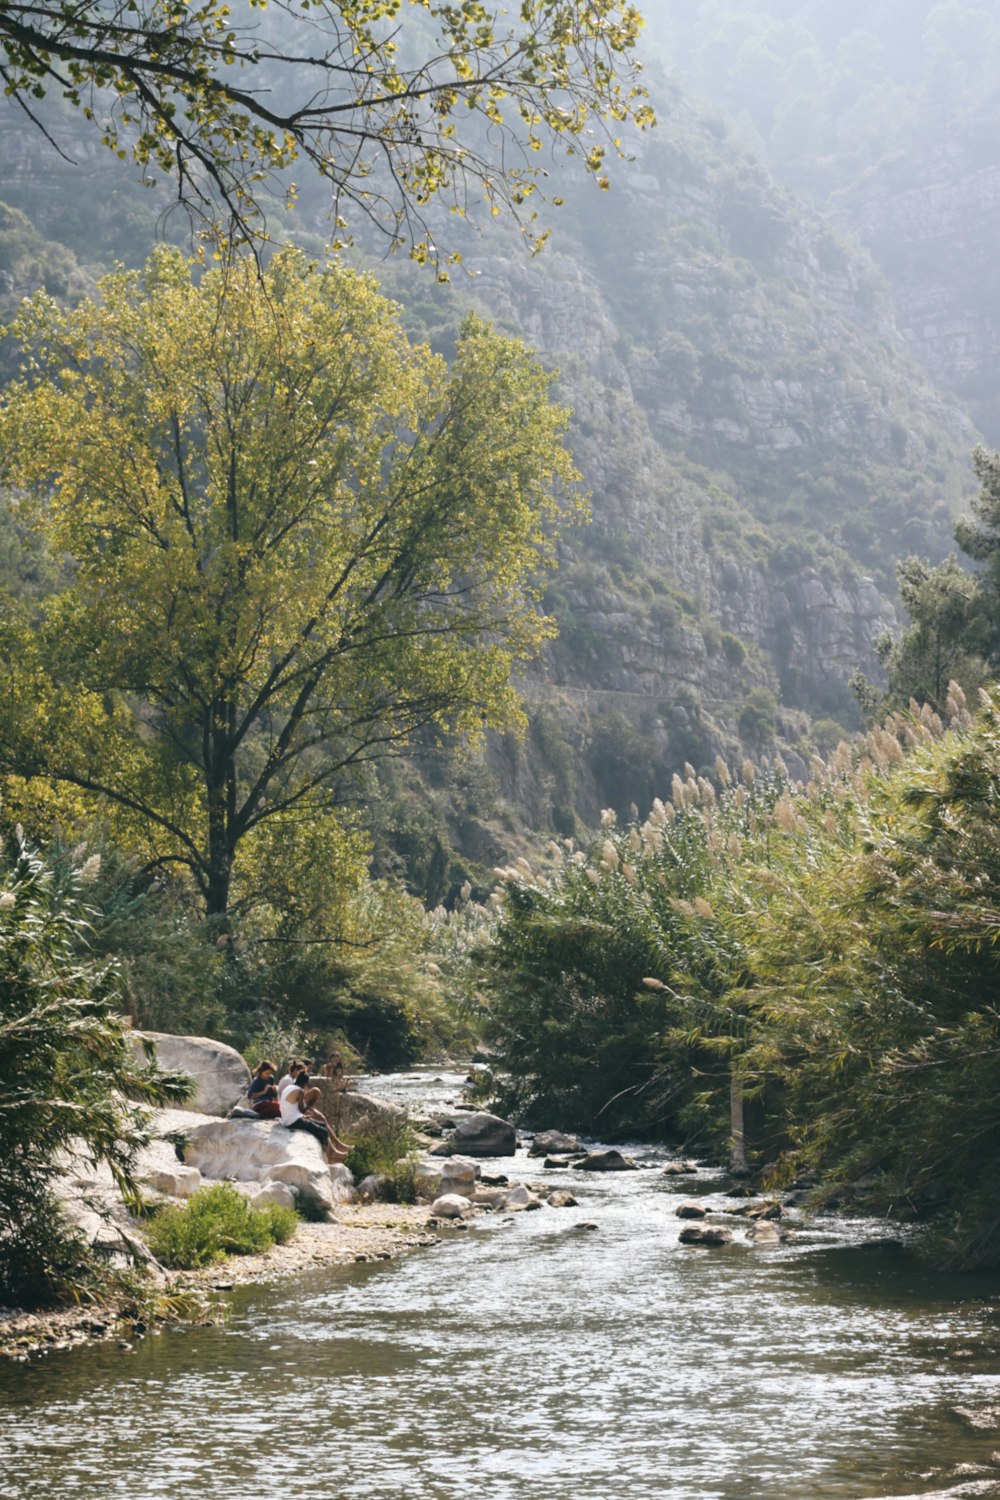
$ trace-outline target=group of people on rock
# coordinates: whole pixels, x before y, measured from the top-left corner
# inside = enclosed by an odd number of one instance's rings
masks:
[[[275,1083],[275,1065],[265,1058],[254,1071],[248,1091],[248,1098],[251,1109],[260,1119],[280,1119],[282,1125],[291,1130],[303,1131],[312,1135],[320,1142],[328,1163],[343,1162],[352,1147],[339,1139],[325,1116],[318,1107],[321,1090],[312,1085],[308,1069],[300,1058],[292,1058],[286,1073]],[[340,1076],[344,1072],[341,1061]]]

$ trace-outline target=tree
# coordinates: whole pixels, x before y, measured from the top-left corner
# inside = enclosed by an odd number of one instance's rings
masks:
[[[54,0],[42,5],[8,0],[0,7],[0,73],[8,94],[52,138],[37,102],[54,90],[93,122],[105,146],[175,180],[181,200],[212,219],[222,207],[243,235],[254,233],[270,177],[303,158],[330,184],[336,220],[352,205],[386,230],[392,239],[438,258],[425,236],[424,207],[442,191],[463,212],[470,189],[482,190],[495,209],[520,208],[535,189],[542,141],[560,139],[603,184],[604,147],[588,138],[595,121],[651,123],[633,54],[642,20],[634,6],[618,0],[522,0],[515,21],[503,7],[475,0],[458,6],[439,0],[300,0],[249,0],[237,17],[223,0],[201,0],[195,5],[159,0]]]
[[[89,872],[85,864],[68,883],[57,883],[54,870],[18,835],[16,851],[0,890],[0,1296],[6,1304],[25,1306],[54,1297],[93,1279],[85,1248],[63,1227],[52,1184],[73,1157],[109,1166],[120,1187],[134,1191],[133,1171],[137,1152],[149,1139],[143,1112],[124,1103],[124,1096],[156,1104],[183,1100],[191,1092],[189,1079],[142,1067],[130,1044],[128,1023],[120,1017],[114,966],[81,956],[88,925],[81,893]]]
[[[910,622],[897,640],[885,635],[875,646],[887,674],[887,690],[882,694],[857,673],[852,684],[868,722],[877,722],[889,710],[905,707],[911,700],[929,703],[939,715],[946,711],[950,680],[957,681],[969,697],[994,676],[1000,666],[1000,455],[977,446],[972,455],[973,468],[980,483],[980,493],[972,503],[972,517],[959,519],[955,526],[955,539],[968,558],[984,566],[974,573],[952,556],[936,567],[912,556],[896,564],[900,598]]]
[[[988,676],[982,653],[987,638],[980,606],[980,587],[977,579],[952,556],[935,568],[913,556],[897,564],[900,598],[909,616],[909,626],[898,639],[883,637],[875,645],[888,677],[885,695],[875,693],[866,706],[876,720],[888,710],[906,706],[911,700],[929,704],[939,714],[946,712],[950,681],[958,681],[969,696],[985,683]]]
[[[56,555],[68,558],[62,584],[37,605],[12,609],[3,627],[0,770],[70,789],[120,823],[122,845],[145,844],[150,864],[188,869],[212,917],[227,915],[237,854],[286,830],[330,813],[346,796],[346,779],[368,759],[397,751],[425,725],[471,734],[521,721],[510,668],[534,654],[550,628],[538,607],[542,566],[552,560],[555,529],[576,476],[561,440],[567,415],[548,400],[551,380],[519,342],[498,337],[473,316],[464,325],[453,367],[405,339],[396,312],[367,279],[337,267],[317,271],[296,251],[277,255],[261,279],[252,258],[236,259],[198,279],[178,252],[160,249],[142,273],[117,273],[101,282],[101,299],[66,312],[40,293],[12,326],[23,348],[23,374],[6,391],[0,412],[3,471]]]

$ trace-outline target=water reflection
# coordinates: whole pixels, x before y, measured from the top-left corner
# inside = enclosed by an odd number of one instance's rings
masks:
[[[691,1251],[677,1244],[676,1197],[692,1190],[651,1171],[571,1183],[582,1206],[485,1221],[441,1247],[388,1266],[358,1266],[236,1295],[228,1328],[162,1335],[128,1355],[112,1348],[66,1353],[35,1365],[0,1367],[0,1497],[35,1500],[94,1494],[114,1500],[191,1500],[208,1493],[251,1494],[289,1482],[315,1500],[630,1500],[859,1500],[940,1492],[1000,1494],[1000,1338],[991,1279],[942,1280],[926,1273],[908,1251],[851,1244],[868,1230],[838,1225],[774,1250]],[[699,1184],[713,1207],[718,1185],[707,1179]],[[539,1175],[537,1165],[521,1161],[518,1174]],[[599,1223],[596,1233],[578,1232],[582,1219]]]

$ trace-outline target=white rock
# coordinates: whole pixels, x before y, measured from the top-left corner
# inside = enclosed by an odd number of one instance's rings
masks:
[[[437,1218],[455,1219],[462,1218],[472,1212],[473,1205],[467,1197],[457,1194],[445,1194],[434,1200],[431,1206],[431,1214]]]
[[[355,1203],[358,1197],[352,1172],[342,1163],[337,1163],[329,1165],[329,1173],[333,1200],[335,1204]]]
[[[476,1187],[470,1200],[475,1204],[491,1208],[500,1208],[505,1206],[508,1195],[508,1190],[502,1187],[486,1188]]]
[[[418,1199],[428,1201],[440,1196],[442,1180],[441,1167],[435,1163],[421,1161],[416,1164],[415,1171],[415,1177],[416,1195]]]
[[[296,1202],[296,1194],[293,1188],[284,1182],[271,1180],[253,1193],[249,1200],[254,1207],[260,1208],[272,1203],[285,1207],[294,1209]]]
[[[520,1211],[538,1209],[543,1205],[541,1199],[522,1184],[516,1184],[507,1191],[504,1206],[507,1210]]]
[[[131,1039],[133,1051],[140,1063],[146,1060],[142,1040],[154,1042],[156,1063],[164,1070],[188,1072],[198,1087],[185,1109],[214,1116],[225,1116],[245,1094],[250,1082],[250,1070],[242,1056],[233,1048],[223,1043],[204,1037],[186,1037],[154,1032],[134,1032]]]
[[[283,1182],[313,1196],[326,1208],[332,1208],[334,1202],[330,1172],[318,1141],[304,1131],[289,1131],[278,1122],[239,1120],[211,1120],[195,1126],[188,1132],[184,1152],[186,1164],[198,1167],[204,1178]]]
[[[150,1170],[144,1177],[145,1182],[157,1191],[166,1195],[181,1198],[188,1198],[198,1191],[202,1184],[202,1173],[196,1168],[178,1163],[171,1167]]]
[[[440,1190],[443,1195],[457,1193],[469,1198],[474,1195],[476,1178],[479,1174],[479,1168],[476,1162],[467,1157],[454,1157],[443,1160],[440,1170]]]

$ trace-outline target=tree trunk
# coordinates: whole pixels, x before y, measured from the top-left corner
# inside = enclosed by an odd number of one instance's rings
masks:
[[[736,1072],[731,1070],[730,1085],[731,1132],[730,1139],[730,1168],[732,1172],[742,1174],[747,1171],[746,1148],[744,1128],[744,1109],[743,1078]]]
[[[209,918],[225,918],[228,907],[233,859],[225,810],[225,791],[221,789],[210,789],[209,818],[209,841],[206,892],[206,913]]]

